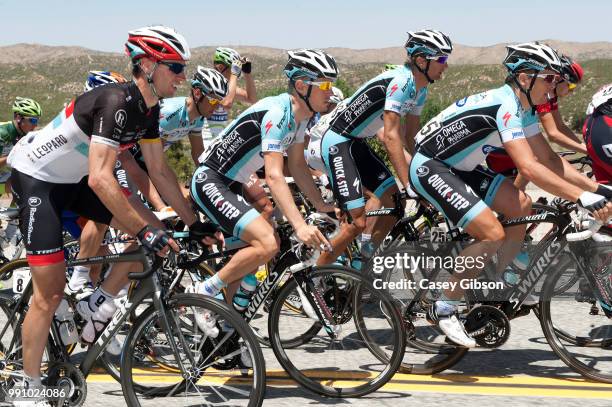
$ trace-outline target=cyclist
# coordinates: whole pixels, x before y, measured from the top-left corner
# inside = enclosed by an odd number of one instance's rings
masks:
[[[340,103],[333,112],[321,119],[311,131],[308,160],[311,167],[325,171],[329,177],[341,209],[350,213],[352,224],[343,224],[340,232],[332,241],[333,253],[323,253],[318,260],[319,264],[331,263],[342,253],[350,242],[363,232],[366,225],[366,210],[371,208],[365,204],[364,193],[365,188],[378,198],[376,205],[392,206],[392,194],[397,191],[395,178],[383,162],[363,140],[375,136],[379,129],[384,126],[384,144],[403,189],[408,185],[408,169],[403,147],[410,144],[419,127],[419,119],[427,94],[427,85],[441,78],[447,66],[447,60],[452,50],[451,38],[439,31],[428,29],[409,33],[405,46],[409,58],[405,64],[395,69],[383,72],[363,85],[349,98]],[[375,245],[379,243],[392,225],[391,220],[380,217],[376,222],[372,239]],[[407,115],[407,130],[403,135],[400,131],[400,118]]]
[[[10,191],[10,169],[5,169],[7,158],[12,149],[19,139],[35,129],[37,127],[39,120],[42,115],[42,109],[39,103],[30,98],[16,97],[12,107],[13,117],[12,121],[0,123],[0,146],[2,149],[0,156],[0,183],[7,185],[6,191]]]
[[[591,158],[593,162],[593,172],[597,181],[600,183],[609,185],[612,184],[612,82],[600,88],[594,95],[588,106],[586,119],[583,128],[583,133],[587,148],[588,154]]]
[[[294,202],[283,173],[283,152],[287,151],[292,175],[296,183],[318,210],[328,212],[334,210],[333,206],[324,204],[305,163],[303,139],[306,122],[317,112],[324,112],[328,110],[332,84],[338,73],[335,59],[320,50],[305,49],[289,52],[289,58],[284,70],[289,80],[289,91],[280,95],[263,99],[240,114],[207,148],[201,160],[201,164],[192,177],[191,194],[200,209],[212,220],[221,226],[223,230],[247,242],[249,246],[237,252],[217,274],[196,288],[199,292],[213,296],[230,283],[239,282],[242,277],[253,272],[272,258],[278,251],[278,240],[270,223],[240,195],[230,190],[228,185],[233,182],[246,183],[254,172],[265,166],[265,178],[273,198],[294,229],[299,240],[317,248],[329,244],[317,228],[306,224]],[[204,330],[210,316],[202,315],[196,320]],[[237,284],[233,284],[229,292],[234,293]]]
[[[183,72],[190,55],[189,47],[183,37],[170,28],[155,25],[131,31],[125,47],[132,61],[134,82],[106,85],[85,93],[69,103],[56,118],[33,137],[23,137],[7,160],[13,168],[13,187],[18,199],[21,228],[25,241],[33,284],[32,302],[22,327],[24,374],[29,385],[40,386],[40,365],[53,315],[62,297],[65,283],[65,269],[60,216],[61,210],[68,209],[100,223],[117,225],[137,237],[145,248],[163,253],[169,244],[176,249],[176,244],[150,219],[145,219],[129,205],[113,175],[118,147],[144,139],[143,154],[158,189],[189,226],[194,236],[204,237],[215,230],[198,221],[189,204],[181,195],[176,182],[168,182],[172,173],[165,163],[159,135],[159,98],[172,96],[185,78]],[[107,321],[114,312],[114,302],[109,301],[127,281],[127,272],[136,269],[134,265],[117,264],[109,277],[90,298],[91,317],[83,332],[97,331],[100,321]]]
[[[121,74],[117,72],[111,71],[89,71],[84,87],[84,91],[87,92],[99,86],[111,83],[123,83],[127,82],[126,78]]]
[[[537,105],[544,103],[560,78],[561,63],[555,51],[545,44],[526,43],[507,47],[508,51],[504,64],[508,71],[506,82],[502,87],[463,98],[444,110],[425,125],[416,138],[416,153],[410,165],[410,180],[415,190],[428,200],[452,222],[466,230],[478,243],[466,248],[458,255],[464,257],[491,256],[499,250],[498,265],[500,273],[518,253],[525,236],[525,225],[503,229],[492,210],[510,217],[527,216],[531,209],[531,199],[502,176],[490,173],[479,165],[493,148],[503,146],[516,164],[520,173],[546,191],[572,201],[593,212],[597,218],[604,219],[611,214],[612,204],[606,204],[606,192],[595,183],[581,174],[554,152],[539,131],[535,113]],[[469,347],[475,346],[475,340],[468,336],[455,314],[460,291],[444,292],[446,298],[435,302],[429,311],[429,317],[437,322],[449,339],[458,344]],[[461,280],[461,276],[451,275],[451,279]]]
[[[561,74],[561,80],[556,86],[554,90],[554,97],[545,103],[538,105],[536,109],[538,114],[539,119],[550,141],[569,149],[570,149],[587,155],[586,146],[563,121],[558,106],[558,98],[563,98],[573,91],[581,81],[583,76],[583,68],[576,62],[566,56],[560,56],[560,60],[562,65]],[[503,149],[498,149],[490,153],[487,157],[487,164],[489,168],[498,173],[511,173],[516,171],[515,165]],[[515,186],[524,190],[528,182],[519,173],[515,181]]]

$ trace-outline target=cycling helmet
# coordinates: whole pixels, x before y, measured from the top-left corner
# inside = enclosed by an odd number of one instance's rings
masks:
[[[412,31],[408,32],[408,38],[404,46],[406,49],[408,56],[441,56],[451,54],[453,48],[452,43],[449,37],[441,31],[428,29],[417,31]]]
[[[33,117],[38,117],[42,116],[42,109],[39,103],[29,98],[20,97],[16,97],[16,98],[12,106],[12,110],[13,112],[22,116]]]
[[[570,57],[562,55],[560,59],[562,66],[561,73],[564,79],[565,80],[570,83],[575,84],[579,83],[582,79],[584,71],[581,65],[571,59]]]
[[[332,96],[330,96],[329,101],[329,102],[333,104],[337,104],[341,102],[344,98],[343,92],[338,88],[334,86],[333,88],[332,86]]]
[[[532,70],[541,71],[547,68],[560,73],[562,64],[556,51],[546,44],[541,44],[537,42],[529,42],[516,45],[507,46],[507,55],[503,62],[507,69],[512,74],[525,70]]]
[[[612,83],[603,86],[593,95],[592,99],[587,108],[586,114],[588,115],[593,114],[594,111],[599,109],[604,106],[608,107],[608,106],[612,105]]]
[[[234,61],[240,60],[240,54],[235,50],[231,48],[222,47],[218,47],[215,52],[213,59],[213,64],[222,64],[226,66],[226,67],[230,67]]]
[[[338,75],[338,69],[334,58],[330,55],[323,51],[314,49],[303,49],[295,51],[288,51],[289,58],[284,70],[285,73],[290,80],[294,80],[301,77],[307,77],[313,80],[320,78],[328,79],[334,81]]]
[[[150,57],[156,61],[166,60],[175,61],[185,61],[189,60],[191,55],[189,47],[184,37],[176,32],[174,29],[163,26],[151,26],[129,31],[128,39],[125,45],[127,53],[134,62],[145,56]]]
[[[198,66],[191,82],[192,88],[198,88],[206,95],[218,99],[222,99],[226,97],[228,92],[228,83],[224,76],[214,69],[206,68]]]
[[[111,71],[90,71],[88,75],[87,79],[85,83],[84,90],[86,92],[90,90],[99,86],[111,83],[124,83],[128,81],[119,73]]]
[[[392,64],[385,64],[384,69],[384,71],[394,70],[395,69],[399,67],[400,67],[400,65]]]

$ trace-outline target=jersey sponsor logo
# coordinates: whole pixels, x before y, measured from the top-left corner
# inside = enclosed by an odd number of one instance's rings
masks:
[[[345,110],[343,113],[345,121],[350,123],[353,119],[353,117],[360,116],[369,106],[373,104],[372,100],[368,96],[366,92],[359,96],[359,97],[352,101],[350,105],[347,105]]]
[[[398,90],[398,86],[399,85],[395,84],[391,87],[391,91],[388,96],[389,97],[390,97]]]
[[[288,114],[287,113],[287,107],[284,107],[283,110],[283,116],[277,125],[277,127],[279,130],[283,128],[284,124],[287,119]],[[291,129],[291,127],[289,124],[288,128]]]
[[[357,193],[359,193],[360,189],[360,182],[359,178],[356,178],[353,183],[353,187],[354,187]]]
[[[237,218],[241,213],[239,209],[230,202],[226,200],[217,187],[214,183],[206,183],[202,188],[202,190],[208,198],[212,205],[216,207],[217,211],[221,213],[224,217],[230,220]]]
[[[606,145],[602,145],[602,149],[605,155],[611,158],[612,158],[612,144],[608,144]]]
[[[279,143],[268,143],[267,149],[269,150],[276,151],[280,151],[281,149],[281,144]]]
[[[382,172],[378,175],[377,179],[382,181],[382,180],[386,179],[387,175],[386,173]]]
[[[68,143],[68,141],[66,137],[62,135],[59,135],[52,138],[52,139],[36,148],[32,149],[33,154],[38,160],[45,156],[49,154],[55,150],[58,149]]]
[[[464,97],[466,98],[461,99],[457,101],[456,100],[456,105],[457,107],[461,107],[465,105],[467,103],[468,97]]]
[[[425,166],[419,166],[416,170],[416,175],[419,177],[424,177],[428,175],[429,173],[429,168]]]
[[[328,149],[330,155],[334,155],[338,153],[339,150],[337,146],[333,145],[329,147],[329,151]],[[314,155],[314,152],[313,153]]]
[[[115,117],[115,122],[119,128],[123,129],[125,126],[127,122],[127,114],[125,110],[121,109],[115,113],[114,119]]]
[[[119,160],[116,160],[115,165],[115,169],[117,169],[121,168],[122,164],[121,163]]]
[[[486,191],[488,189],[490,182],[491,181],[487,178],[485,179],[483,179],[480,185],[479,190],[482,192]]]
[[[430,186],[444,199],[454,207],[455,209],[460,210],[466,209],[469,205],[469,201],[462,196],[459,192],[455,192],[453,188],[446,183],[439,175],[434,174],[429,177],[427,181]]]
[[[507,126],[507,124],[510,118],[511,118],[511,114],[508,112],[506,112],[503,116],[502,118],[504,122],[504,126]]]
[[[489,145],[484,145],[482,148],[482,152],[486,155],[490,154],[490,153],[496,149],[496,147]]]
[[[28,205],[31,207],[38,207],[42,202],[42,200],[38,197],[33,196],[33,197],[28,198]]]
[[[272,127],[273,125],[271,120],[269,120],[265,125],[266,132],[264,133],[267,135]]]
[[[128,190],[129,190],[129,186],[127,178],[127,174],[125,170],[121,169],[116,171],[116,178],[121,188]]]
[[[200,172],[196,174],[196,178],[195,182],[197,183],[201,183],[207,180],[207,176],[206,172]]]
[[[446,125],[442,128],[442,135],[445,137],[451,136],[455,138],[463,137],[464,135],[471,134],[467,126],[463,120],[458,120],[460,121],[453,122]]]
[[[346,177],[344,168],[343,157],[341,156],[337,156],[332,160],[333,166],[334,176],[338,188],[338,192],[344,197],[348,197],[349,195],[348,185],[346,181]]]
[[[523,131],[518,131],[516,132],[512,132],[512,139],[516,139],[524,137],[524,135]]]

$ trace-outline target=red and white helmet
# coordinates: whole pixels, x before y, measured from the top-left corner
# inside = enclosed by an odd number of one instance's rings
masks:
[[[586,114],[589,115],[593,113],[597,109],[601,106],[611,101],[612,101],[612,83],[603,86],[593,95],[592,99],[587,108]]]
[[[149,57],[157,61],[165,60],[172,61],[188,61],[191,55],[189,47],[184,37],[171,28],[163,26],[150,26],[130,31],[128,39],[125,45],[127,54],[129,55],[133,62],[145,56]]]

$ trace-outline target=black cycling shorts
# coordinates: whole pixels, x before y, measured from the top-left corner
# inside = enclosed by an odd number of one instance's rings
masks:
[[[12,169],[12,187],[20,213],[20,228],[25,241],[29,266],[43,266],[64,262],[62,223],[62,211],[67,210],[72,211],[85,218],[104,224],[109,224],[113,216],[88,185],[88,178],[84,177],[78,184],[61,184],[42,181]]]
[[[451,168],[440,160],[429,158],[417,152],[413,158],[409,171],[409,179],[413,189],[430,202],[452,222],[459,227],[464,228],[485,209],[493,204],[496,195],[505,178],[503,175],[497,174],[481,166],[476,167],[473,171],[461,171]]]
[[[328,129],[321,140],[321,156],[330,180],[335,197],[340,207],[344,210],[349,210],[366,206],[362,186],[366,188],[379,198],[390,188],[396,185],[394,177],[384,163],[371,149],[366,142],[360,139],[347,138]]]
[[[190,192],[192,198],[199,208],[209,219],[217,224],[226,232],[231,234],[236,237],[241,238],[243,232],[247,225],[261,214],[247,202],[242,195],[235,193],[229,185],[234,181],[201,164],[196,170],[192,177],[191,183]],[[234,185],[234,189],[238,186]]]

